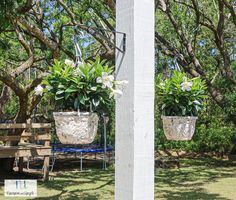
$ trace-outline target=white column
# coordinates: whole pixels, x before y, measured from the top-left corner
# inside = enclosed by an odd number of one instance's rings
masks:
[[[129,85],[125,87],[123,96],[117,99],[116,106],[116,138],[115,189],[115,200],[154,200],[154,0],[116,0],[116,30],[127,33],[126,50],[124,55],[117,51],[116,54],[116,72],[118,80],[129,80]],[[116,45],[122,47],[122,35],[117,34]]]

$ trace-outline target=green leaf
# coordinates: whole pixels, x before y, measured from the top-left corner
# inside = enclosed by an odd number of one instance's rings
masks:
[[[56,95],[59,95],[65,93],[65,91],[64,90],[60,90],[56,92]]]
[[[66,87],[63,85],[61,84],[57,86],[59,87],[57,88],[61,89],[65,89]]]
[[[78,91],[78,89],[76,88],[68,88],[64,91],[67,93],[79,92]]]
[[[97,99],[98,100],[92,99],[92,102],[95,107],[97,107],[100,103],[101,102]]]
[[[97,89],[97,87],[96,86],[89,88],[93,91],[96,91]]]
[[[55,96],[55,100],[60,100],[64,98],[63,96]]]

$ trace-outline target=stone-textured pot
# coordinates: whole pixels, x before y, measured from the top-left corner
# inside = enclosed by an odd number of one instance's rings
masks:
[[[187,140],[191,140],[193,135],[195,131],[195,126],[197,118],[198,117],[192,116],[185,116],[187,117],[179,116],[161,116],[163,124],[163,127],[165,135],[168,140],[181,140],[179,141]]]
[[[96,113],[82,112],[54,112],[53,115],[55,120],[56,130],[57,135],[59,139],[62,144],[87,144],[92,143],[96,135],[97,131],[99,117]]]

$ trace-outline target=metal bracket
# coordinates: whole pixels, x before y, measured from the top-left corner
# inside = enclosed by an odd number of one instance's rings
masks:
[[[107,32],[110,32],[114,34],[114,35],[117,34],[121,34],[123,35],[122,44],[122,48],[118,47],[114,44],[113,44],[115,48],[116,49],[120,52],[124,54],[126,51],[126,33],[114,30],[105,29],[91,26],[85,26],[89,29],[88,30],[90,29],[94,31],[99,30]]]
[[[119,51],[124,54],[126,50],[126,33],[117,31],[114,31],[114,33],[118,34],[122,34],[123,35],[122,44],[122,49],[121,49],[115,45],[115,48]]]

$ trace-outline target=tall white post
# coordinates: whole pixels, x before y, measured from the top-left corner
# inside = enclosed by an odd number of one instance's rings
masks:
[[[116,101],[116,144],[115,192],[115,200],[154,200],[154,0],[117,0],[116,3],[116,30],[127,33],[126,50],[124,55],[118,51],[116,53],[116,72],[118,80],[129,80],[128,86],[124,88],[124,95]],[[116,39],[116,43],[118,47],[122,48],[122,35],[117,34]]]

